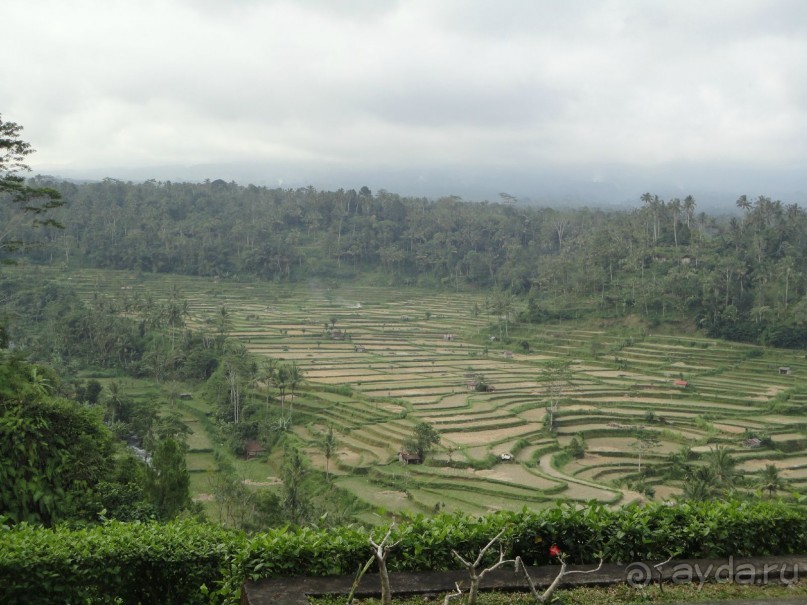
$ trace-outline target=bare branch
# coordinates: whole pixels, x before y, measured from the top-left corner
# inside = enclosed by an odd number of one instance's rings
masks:
[[[666,560],[653,566],[654,568],[660,572],[663,567],[664,566],[672,560],[675,555],[673,554]]]
[[[562,557],[560,571],[552,582],[542,595],[539,593],[526,567],[520,557],[516,557],[516,571],[522,570],[527,581],[531,592],[538,603],[545,603],[549,601],[564,577],[575,573],[582,574],[588,574],[597,572],[602,568],[603,562],[601,558],[597,568],[590,570],[579,570],[567,571],[567,566],[566,562]]]
[[[567,572],[566,571],[566,575],[577,574],[587,574],[594,573],[601,570],[603,563],[603,559],[600,559],[598,567],[594,569],[590,570],[575,570]]]
[[[493,565],[485,569],[479,573],[479,579],[483,578],[485,574],[498,568],[506,564],[515,563],[515,560],[504,560],[504,550],[503,545],[500,544],[500,555],[498,561]]]
[[[369,541],[378,554],[375,556],[381,557],[383,553],[384,559],[390,550],[402,542],[402,538],[394,542],[387,544],[395,525],[395,522],[388,528],[389,529],[380,543],[376,543],[370,535]]]
[[[459,587],[458,583],[455,582],[455,584],[456,592],[447,594],[444,598],[443,605],[449,605],[449,603],[450,599],[462,596],[462,592],[460,588]]]
[[[499,543],[499,557],[497,562],[491,566],[480,571],[478,569],[486,553],[495,542],[499,540],[504,533],[506,528],[500,531],[485,547],[483,547],[473,563],[470,562],[461,556],[457,551],[452,549],[452,555],[461,562],[468,572],[470,579],[470,586],[468,596],[468,605],[475,605],[481,580],[487,573],[509,563],[516,563],[517,560],[504,560],[504,548],[503,544]]]
[[[497,542],[507,529],[504,528],[480,551],[478,556],[474,563],[474,567],[478,567],[482,560],[484,556],[491,546]]]
[[[561,569],[556,577],[540,598],[540,602],[545,602],[549,600],[556,589],[559,585],[562,579],[566,574],[566,570],[567,566],[565,560],[561,560]],[[525,574],[527,573],[526,566],[524,569]]]

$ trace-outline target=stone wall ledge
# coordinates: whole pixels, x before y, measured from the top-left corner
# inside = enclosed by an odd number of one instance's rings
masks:
[[[807,555],[778,557],[672,560],[661,568],[662,581],[675,582],[735,581],[748,584],[791,582],[807,578]],[[272,578],[245,583],[242,589],[241,605],[308,605],[308,596],[335,595],[348,595],[356,576],[346,576]],[[605,564],[595,573],[567,575],[562,582],[561,587],[588,586],[604,586],[629,582],[635,586],[658,581],[659,572],[652,567],[661,561],[648,561],[626,564]],[[457,582],[464,591],[468,587],[469,579],[466,570],[442,572],[401,572],[389,573],[393,596],[406,596],[452,592]],[[481,590],[529,591],[523,573],[515,573],[512,568],[503,568],[486,574],[480,585]],[[537,587],[546,587],[553,581],[559,570],[559,564],[527,568]],[[380,582],[377,574],[365,574],[354,595],[358,598],[380,596]],[[568,565],[568,571],[583,571],[595,569],[597,565]],[[807,604],[807,599],[795,599],[787,602]]]

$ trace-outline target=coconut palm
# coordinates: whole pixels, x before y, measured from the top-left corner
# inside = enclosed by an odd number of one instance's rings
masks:
[[[697,467],[688,475],[683,485],[681,498],[685,500],[693,500],[702,501],[712,499],[718,495],[718,490],[716,489],[713,472],[710,467]]]
[[[105,399],[105,403],[107,410],[107,414],[110,425],[114,425],[116,421],[116,418],[120,413],[125,404],[124,399],[124,395],[120,388],[120,384],[116,381],[113,381],[108,385]]]
[[[691,223],[694,216],[695,209],[696,205],[695,199],[690,195],[683,200],[683,210],[684,216],[686,223],[688,229],[690,229]]]
[[[731,452],[724,447],[717,446],[711,450],[707,456],[708,467],[712,474],[715,485],[719,488],[727,491],[733,488],[740,477],[736,469],[736,459],[732,456]]]
[[[333,431],[333,426],[330,425],[327,432],[323,438],[321,443],[326,462],[326,480],[330,481],[329,468],[329,464],[330,460],[336,452],[336,450],[338,443]]]
[[[751,202],[748,200],[747,195],[741,195],[736,202],[736,206],[740,209],[745,213],[749,212],[752,206]]]
[[[291,402],[289,408],[289,416],[288,421],[290,425],[292,421],[293,410],[296,387],[300,385],[303,382],[304,378],[303,372],[295,362],[292,362],[287,368],[287,381],[288,385],[291,389]]]
[[[264,363],[262,371],[260,375],[260,380],[266,384],[266,392],[265,409],[268,415],[270,398],[270,387],[273,383],[276,369],[278,365],[277,360],[269,357]]]
[[[784,489],[788,483],[780,476],[778,468],[773,464],[768,464],[762,472],[759,481],[759,485],[763,490],[767,490],[770,497],[773,497],[777,491]]]
[[[285,406],[285,394],[289,384],[289,370],[287,366],[280,363],[275,369],[272,380],[275,386],[280,391],[281,414],[280,412],[279,428],[286,429]]]

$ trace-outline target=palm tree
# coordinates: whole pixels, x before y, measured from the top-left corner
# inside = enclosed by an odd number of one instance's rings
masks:
[[[241,400],[242,392],[240,382],[240,378],[237,366],[229,361],[225,361],[225,374],[229,390],[230,403],[233,409],[233,423],[238,424],[241,419]]]
[[[645,204],[645,208],[649,209],[652,219],[652,241],[654,245],[656,244],[660,233],[660,228],[658,216],[660,209],[663,209],[665,203],[656,195],[652,195],[648,192],[641,196],[641,201]]]
[[[266,383],[266,392],[265,409],[268,415],[270,398],[270,386],[274,381],[274,377],[277,366],[277,360],[269,357],[264,363],[263,370],[260,376],[261,380]]]
[[[670,210],[672,218],[674,237],[674,243],[676,248],[678,247],[677,228],[677,224],[679,220],[681,214],[682,208],[682,203],[680,199],[674,198],[669,202],[668,206]]]
[[[714,476],[710,467],[698,467],[687,477],[684,483],[681,498],[685,500],[695,500],[700,501],[712,499],[718,494],[715,488]]]
[[[330,480],[329,471],[329,462],[331,458],[335,454],[338,443],[333,431],[333,427],[331,424],[322,441],[323,452],[326,460],[326,480]]]
[[[747,214],[750,210],[752,206],[751,202],[748,199],[746,195],[742,195],[736,200],[736,205],[739,209],[743,210],[743,212]]]
[[[767,490],[770,497],[774,496],[776,492],[786,487],[787,481],[780,476],[778,468],[773,464],[768,464],[762,472],[760,476],[759,485],[763,490]]]
[[[665,470],[668,477],[674,479],[678,479],[686,476],[691,471],[688,462],[690,455],[690,449],[686,446],[682,446],[678,451],[669,453],[667,459],[668,465]]]
[[[232,323],[229,311],[226,305],[222,305],[216,314],[215,323],[217,330],[217,343],[220,351],[224,348],[224,344],[231,329]]]
[[[736,461],[729,450],[724,447],[716,446],[707,456],[708,467],[712,474],[714,482],[717,487],[727,491],[733,488],[738,478],[738,474],[736,470]]]
[[[508,328],[510,315],[513,313],[514,299],[513,295],[510,291],[498,293],[493,302],[493,312],[499,317],[500,337],[501,339],[501,320],[504,319],[505,337],[509,337],[509,332]]]
[[[661,445],[654,432],[644,430],[644,428],[640,428],[637,432],[636,439],[630,446],[637,452],[638,458],[638,473],[641,477],[642,469],[642,460],[645,453],[648,453],[657,448]]]
[[[693,219],[696,205],[695,199],[690,195],[683,200],[683,210],[686,223],[688,229],[690,229],[692,220]]]
[[[279,426],[284,429],[286,428],[285,411],[285,392],[288,386],[289,380],[289,371],[287,365],[279,364],[276,368],[273,377],[273,382],[280,392],[281,413],[280,416]]]
[[[566,387],[571,384],[571,373],[569,361],[553,360],[546,364],[544,383],[547,382],[546,393],[550,405],[546,408],[548,413],[548,425],[550,433],[554,431],[556,418],[558,411],[560,402],[563,397]]]
[[[291,389],[291,400],[289,412],[289,425],[292,422],[293,410],[296,387],[304,380],[303,372],[295,362],[292,362],[287,369],[287,380],[288,384]]]
[[[120,384],[116,381],[112,381],[107,388],[107,395],[105,398],[105,402],[109,416],[109,422],[110,426],[115,424],[116,420],[116,416],[120,413],[124,405],[124,396],[120,388]]]

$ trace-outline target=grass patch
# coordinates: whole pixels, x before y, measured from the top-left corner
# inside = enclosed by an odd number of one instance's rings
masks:
[[[663,591],[659,591],[658,587],[635,588],[627,585],[618,585],[607,587],[584,587],[566,590],[559,590],[555,593],[556,603],[564,605],[644,605],[650,603],[693,603],[732,600],[765,599],[772,601],[791,598],[807,597],[807,585],[801,584],[786,585],[782,584],[752,585],[732,583],[708,583],[703,585],[691,584],[679,584],[665,585]],[[531,594],[482,592],[477,601],[479,605],[535,605],[535,600]],[[430,595],[431,598],[420,596],[392,600],[394,605],[421,605],[442,602],[442,595]],[[346,597],[328,597],[308,598],[311,605],[345,605]],[[380,603],[380,599],[365,599],[353,601],[365,605],[376,605]],[[462,600],[453,600],[449,603],[462,603]]]

